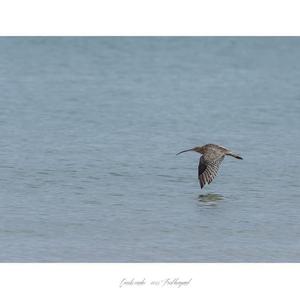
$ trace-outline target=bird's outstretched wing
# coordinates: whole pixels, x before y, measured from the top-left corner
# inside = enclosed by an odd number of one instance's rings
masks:
[[[217,160],[210,161],[205,159],[203,155],[200,158],[199,162],[198,171],[198,177],[201,188],[202,189],[203,188],[205,184],[210,184],[214,178],[217,174],[220,165],[224,158],[224,156],[223,155],[216,159]]]

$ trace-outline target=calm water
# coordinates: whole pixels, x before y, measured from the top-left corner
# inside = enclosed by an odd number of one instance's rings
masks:
[[[0,38],[0,123],[1,127],[0,152],[0,262],[70,262],[272,262],[300,262],[300,62],[300,38]],[[228,157],[224,161],[214,182],[201,191],[197,179],[198,154],[192,153],[176,156],[175,152],[206,143],[219,143],[243,155],[243,161]]]

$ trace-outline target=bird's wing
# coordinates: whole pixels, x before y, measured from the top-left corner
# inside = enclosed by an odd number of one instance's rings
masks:
[[[212,161],[205,160],[204,156],[201,156],[199,161],[198,170],[198,177],[201,188],[202,189],[203,188],[205,184],[210,184],[214,178],[217,174],[219,167],[224,158],[224,156],[223,155]]]

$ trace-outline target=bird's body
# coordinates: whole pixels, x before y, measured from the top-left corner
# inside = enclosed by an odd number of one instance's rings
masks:
[[[188,151],[194,151],[202,154],[199,161],[198,170],[198,179],[202,190],[205,184],[210,184],[214,178],[217,174],[220,165],[226,155],[234,157],[238,159],[242,159],[243,158],[234,153],[230,150],[224,147],[218,145],[212,144],[205,144],[207,145],[197,147],[187,150],[178,153],[177,155]]]

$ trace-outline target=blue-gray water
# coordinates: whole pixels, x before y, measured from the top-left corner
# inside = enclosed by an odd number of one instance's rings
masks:
[[[0,235],[0,262],[53,262],[179,262],[300,262],[300,137],[300,38],[0,38],[0,45]],[[178,151],[207,143],[222,144],[241,154],[245,160],[226,157],[214,182],[200,191],[197,178],[198,154],[191,153],[175,156]]]

